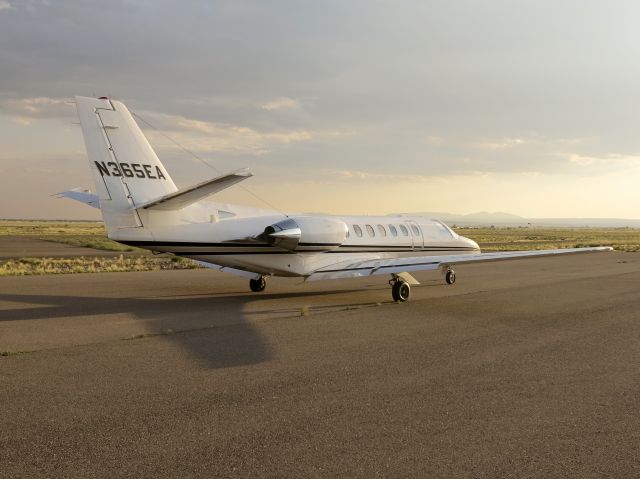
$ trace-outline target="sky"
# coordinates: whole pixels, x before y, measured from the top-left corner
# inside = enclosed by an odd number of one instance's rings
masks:
[[[145,122],[140,125],[180,188],[216,176],[214,169],[228,171],[247,166],[257,175],[244,183],[256,196],[281,210],[353,214],[502,211],[529,217],[640,217],[640,28],[640,2],[617,0],[477,0],[221,1],[109,0],[0,0],[0,218],[99,219],[99,211],[51,195],[71,187],[93,187],[72,99],[76,96],[108,96],[122,101]],[[215,199],[265,207],[265,203],[240,188],[231,188]]]

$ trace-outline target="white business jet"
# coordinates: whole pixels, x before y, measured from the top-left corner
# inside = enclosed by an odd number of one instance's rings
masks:
[[[238,170],[179,190],[124,104],[105,97],[97,98],[76,97],[77,109],[96,190],[95,194],[81,188],[58,194],[101,209],[109,238],[124,244],[192,259],[208,267],[248,277],[250,289],[255,292],[264,291],[267,276],[303,277],[306,281],[389,275],[393,300],[403,302],[409,299],[411,286],[420,283],[409,273],[426,270],[439,270],[447,284],[455,283],[454,265],[458,264],[576,253],[611,251],[605,247],[488,253],[482,253],[475,241],[458,235],[441,221],[417,216],[337,216],[281,213],[277,211],[216,203],[205,199],[252,176],[248,169]]]

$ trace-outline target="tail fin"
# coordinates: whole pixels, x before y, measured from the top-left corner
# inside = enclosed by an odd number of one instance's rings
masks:
[[[82,97],[76,97],[77,108],[86,148],[103,217],[109,233],[118,229],[139,227],[143,225],[136,208],[164,196],[174,193],[178,190],[176,186],[124,104],[104,98],[99,99]]]

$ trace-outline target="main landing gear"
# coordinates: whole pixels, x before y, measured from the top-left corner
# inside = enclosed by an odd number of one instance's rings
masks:
[[[388,281],[392,289],[392,297],[395,302],[406,302],[409,298],[411,290],[411,285],[417,285],[420,283],[408,273],[398,273],[392,274],[392,278]],[[448,267],[442,271],[446,283],[450,285],[454,284],[456,280],[456,276],[455,271],[450,267]]]
[[[392,288],[392,297],[394,301],[399,302],[406,302],[409,298],[411,289],[409,283],[397,277],[393,277],[389,282]]]
[[[455,283],[456,279],[455,271],[452,269],[448,269],[445,273],[445,280],[447,284],[452,285]]]
[[[266,287],[266,281],[264,277],[260,276],[259,278],[255,279],[250,279],[249,284],[251,291],[256,292],[263,292]]]

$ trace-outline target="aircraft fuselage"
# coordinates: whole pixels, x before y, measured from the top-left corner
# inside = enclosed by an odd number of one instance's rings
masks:
[[[267,275],[286,276],[307,276],[310,272],[337,262],[356,261],[362,257],[375,255],[381,259],[406,257],[480,253],[478,245],[473,241],[457,234],[441,222],[423,217],[393,216],[317,216],[291,215],[292,218],[327,218],[344,223],[349,231],[341,243],[304,243],[305,250],[293,251],[277,245],[270,244],[259,237],[266,227],[284,219],[282,215],[249,218],[234,218],[217,222],[186,224],[180,226],[149,228],[149,237],[142,239],[112,235],[112,239],[131,245],[159,252],[169,253],[203,262]]]

